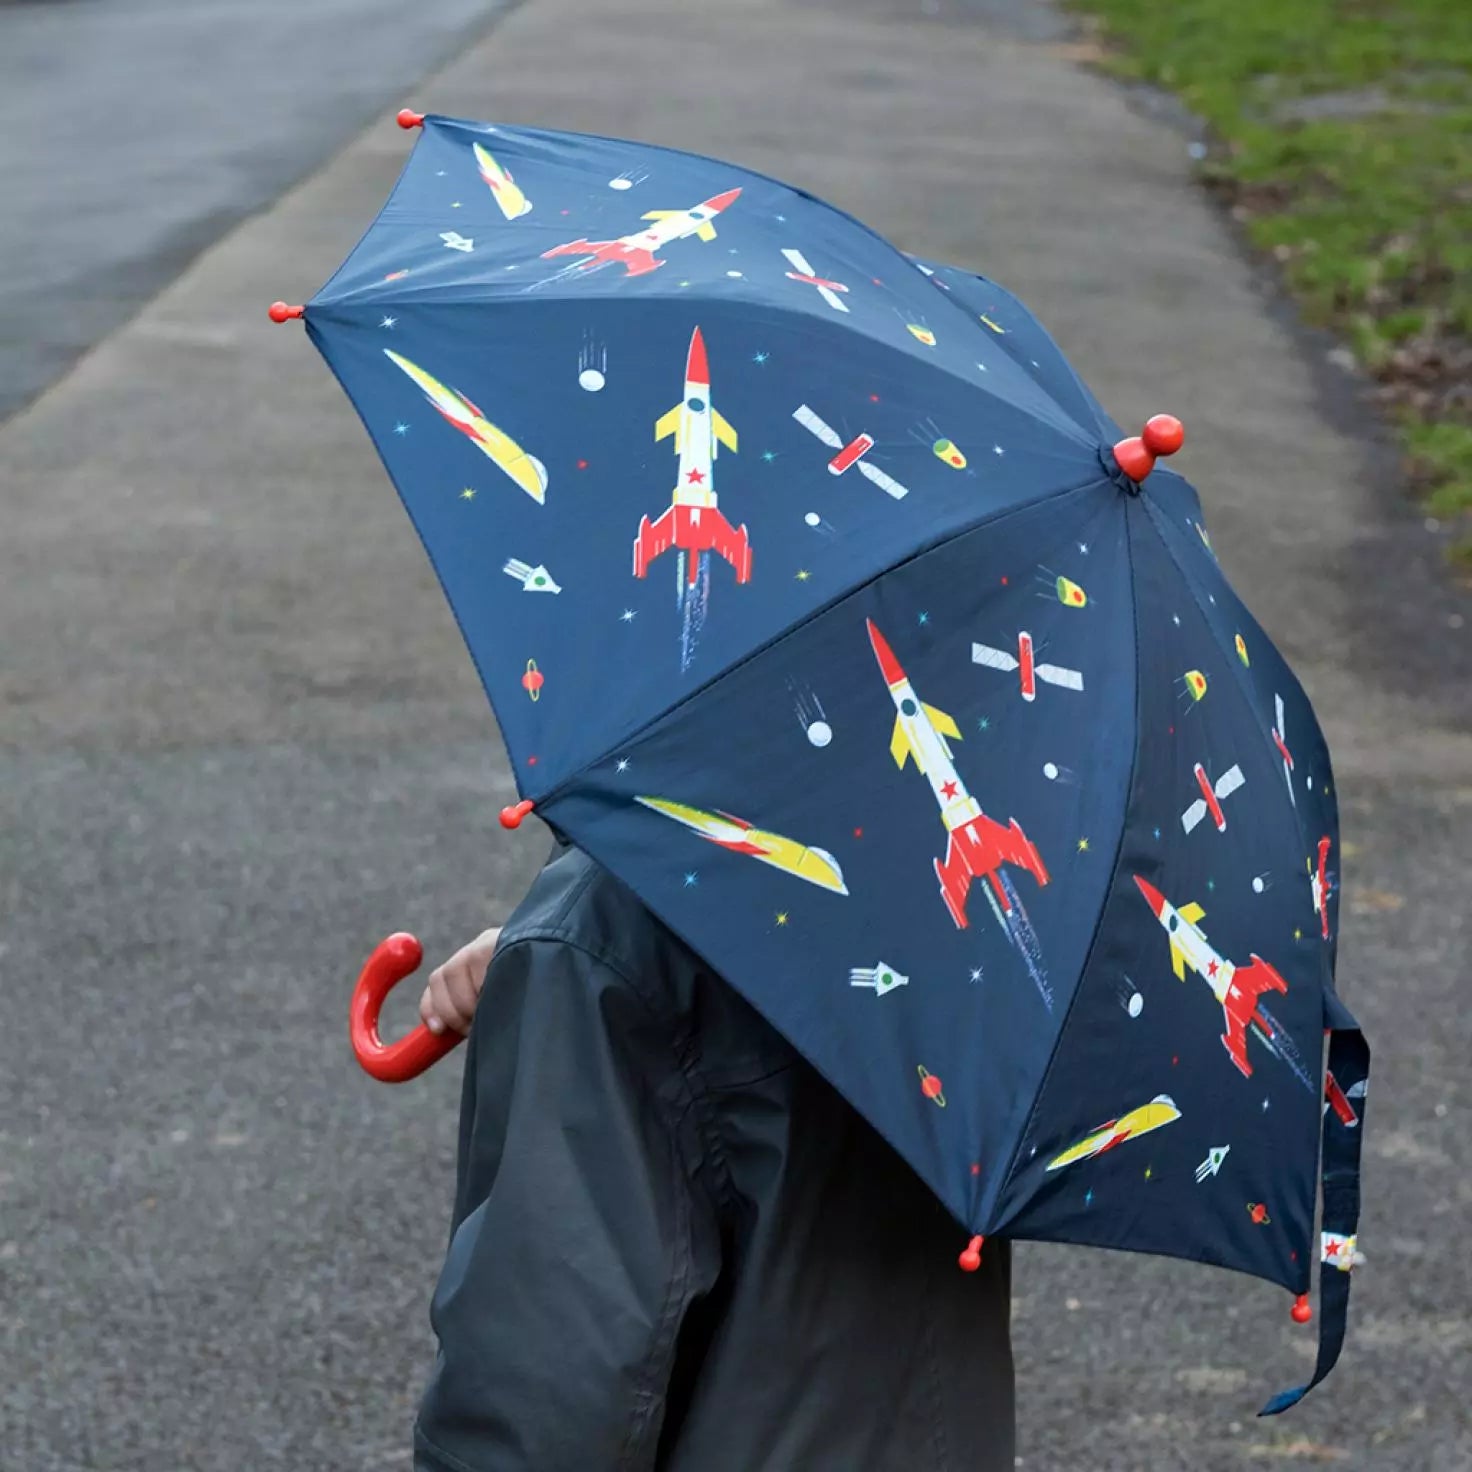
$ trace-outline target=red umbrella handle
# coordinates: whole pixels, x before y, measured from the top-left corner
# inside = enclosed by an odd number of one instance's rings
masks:
[[[377,1029],[382,1002],[395,985],[418,969],[424,952],[415,936],[403,932],[391,935],[378,944],[363,967],[354,990],[350,1010],[350,1036],[356,1058],[365,1071],[382,1082],[401,1082],[413,1079],[449,1053],[463,1038],[451,1029],[437,1036],[421,1023],[395,1043],[384,1045]]]

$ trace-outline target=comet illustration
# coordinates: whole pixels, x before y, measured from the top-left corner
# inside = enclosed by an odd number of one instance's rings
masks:
[[[838,860],[821,848],[805,846],[790,838],[759,829],[744,820],[723,812],[711,812],[661,798],[637,796],[637,802],[674,820],[698,835],[734,853],[742,853],[820,887],[844,895],[848,894]]]
[[[417,365],[389,349],[384,349],[385,355],[420,387],[428,401],[447,422],[462,433],[517,485],[538,503],[543,504],[548,480],[546,469],[542,462],[522,449],[509,435],[487,420],[481,410],[468,398],[442,383]]]
[[[1104,1153],[1131,1139],[1159,1128],[1181,1118],[1180,1112],[1169,1095],[1159,1094],[1149,1102],[1116,1119],[1107,1122],[1052,1160],[1046,1168],[1050,1172],[1085,1159]]]

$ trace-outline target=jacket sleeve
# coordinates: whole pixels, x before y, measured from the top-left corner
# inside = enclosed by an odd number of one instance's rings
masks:
[[[713,1285],[720,1266],[716,1214],[695,1176],[699,1152],[689,1095],[669,1031],[627,979],[580,948],[558,939],[523,939],[503,947],[490,965],[466,1055],[454,1232],[430,1311],[440,1349],[415,1430],[416,1466],[424,1472],[638,1472],[653,1467],[677,1335],[687,1307]]]

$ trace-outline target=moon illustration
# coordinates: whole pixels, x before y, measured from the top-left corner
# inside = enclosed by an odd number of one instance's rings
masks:
[[[813,511],[809,511],[804,517],[805,524],[811,527],[816,527],[821,523],[821,518],[819,514]]]
[[[616,190],[627,190],[632,187],[632,180],[625,177],[616,177],[609,181],[609,188]]]
[[[605,375],[596,368],[588,368],[579,373],[579,380],[580,387],[589,392],[599,392],[605,385]]]
[[[818,720],[809,725],[806,733],[809,741],[814,747],[823,748],[830,744],[833,734],[830,726],[826,721]]]
[[[1050,780],[1054,780],[1058,777],[1059,770],[1056,764],[1050,761],[1044,764],[1043,769],[1043,773],[1046,778]]]
[[[1130,996],[1127,1006],[1128,1015],[1132,1018],[1137,1018],[1141,1015],[1143,1008],[1143,996],[1138,991]]]

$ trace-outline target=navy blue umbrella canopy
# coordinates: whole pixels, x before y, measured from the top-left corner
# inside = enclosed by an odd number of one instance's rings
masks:
[[[1304,690],[1221,575],[1193,488],[1154,461],[1180,444],[1173,420],[1126,440],[1023,305],[987,279],[903,255],[856,221],[801,191],[726,163],[629,142],[431,117],[391,198],[362,241],[305,311],[306,327],[360,412],[434,563],[495,709],[523,798],[612,871],[772,1021],[896,1147],[970,1232],[1158,1252],[1237,1268],[1306,1294],[1315,1257],[1325,1262],[1319,1379],[1338,1353],[1358,1209],[1357,1152],[1368,1054],[1333,991],[1338,831],[1330,757]]]

